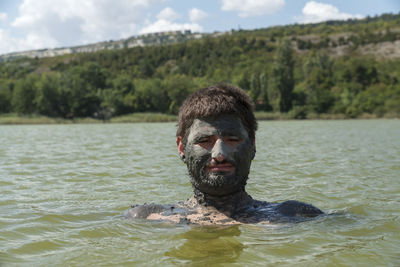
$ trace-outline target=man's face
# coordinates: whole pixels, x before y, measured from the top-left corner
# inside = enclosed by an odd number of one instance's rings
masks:
[[[190,127],[185,149],[179,152],[184,153],[192,184],[202,192],[212,195],[221,196],[231,194],[244,188],[247,180],[250,168],[251,162],[255,155],[254,145],[242,123],[236,116],[230,115],[225,115],[214,118],[202,119],[195,119],[191,127]]]

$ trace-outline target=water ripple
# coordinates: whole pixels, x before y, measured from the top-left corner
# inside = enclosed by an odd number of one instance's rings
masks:
[[[29,126],[0,126],[0,265],[71,266],[109,265],[128,266],[184,265],[293,266],[330,266],[345,265],[368,266],[398,266],[400,262],[398,247],[400,239],[400,185],[398,181],[400,166],[400,122],[396,120],[371,120],[367,121],[324,121],[260,122],[257,138],[257,152],[248,183],[248,191],[255,198],[274,202],[293,199],[312,203],[329,214],[303,223],[246,225],[229,227],[200,227],[154,222],[126,220],[121,214],[132,204],[145,202],[168,203],[184,200],[190,196],[191,189],[186,170],[176,153],[174,124],[35,125]]]

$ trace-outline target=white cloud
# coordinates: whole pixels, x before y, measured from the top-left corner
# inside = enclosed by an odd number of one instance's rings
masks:
[[[261,15],[272,14],[285,5],[285,0],[222,0],[222,4],[221,9],[224,11],[238,11],[240,17],[261,16]]]
[[[181,24],[168,21],[164,20],[159,20],[145,27],[141,30],[140,31],[141,34],[158,32],[175,31],[179,31],[190,30],[193,32],[200,32],[203,30],[201,26],[197,24],[193,23],[185,23]]]
[[[20,44],[19,44],[17,39],[11,37],[8,33],[8,32],[2,29],[0,29],[0,54],[4,53],[8,53],[14,51],[11,49],[18,49],[19,46],[20,48]]]
[[[52,38],[48,36],[32,34],[29,34],[23,38],[16,38],[10,35],[8,31],[0,29],[0,54],[10,53],[16,51],[29,50],[40,49],[44,47],[55,46],[57,42]]]
[[[157,20],[152,23],[148,22],[148,25],[141,29],[139,33],[141,34],[158,32],[173,31],[179,31],[190,30],[193,32],[201,32],[203,29],[199,24],[195,23],[178,23],[174,21],[181,16],[172,9],[167,7],[160,12],[157,16]]]
[[[177,20],[180,16],[179,14],[175,12],[172,8],[168,7],[166,7],[157,15],[157,19],[160,20],[173,21]]]
[[[207,13],[201,10],[196,8],[192,8],[189,12],[189,17],[191,22],[198,22],[206,18],[208,15]]]
[[[26,36],[21,38],[12,37],[10,33],[3,30],[0,39],[0,54],[12,51],[54,47],[59,46],[70,46],[107,40],[125,38],[135,34],[141,26],[147,14],[147,10],[152,6],[164,2],[164,0],[57,0],[56,2],[52,0],[24,0],[19,7],[19,14],[11,24],[13,33],[18,32],[19,36]],[[0,20],[4,17],[1,12]],[[5,39],[9,43],[4,43]]]
[[[346,20],[352,18],[356,18],[358,19],[363,17],[358,14],[354,15],[346,13],[340,12],[335,6],[328,4],[321,3],[313,1],[311,1],[306,3],[306,4],[302,10],[303,16],[296,19],[302,23],[315,23],[330,20]]]
[[[0,12],[0,22],[3,21],[7,21],[7,17],[8,17],[6,13],[4,13]]]

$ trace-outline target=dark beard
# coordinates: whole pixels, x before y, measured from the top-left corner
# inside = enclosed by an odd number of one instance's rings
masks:
[[[210,164],[211,160],[209,157],[203,157],[196,160],[192,157],[188,159],[188,170],[191,178],[191,182],[194,189],[198,190],[204,193],[217,196],[222,196],[232,194],[244,189],[247,181],[247,177],[241,178],[237,168],[235,168],[235,172],[231,174],[217,173],[206,173],[206,167]],[[228,161],[232,166],[236,166],[235,162]],[[225,161],[220,164],[226,163]]]

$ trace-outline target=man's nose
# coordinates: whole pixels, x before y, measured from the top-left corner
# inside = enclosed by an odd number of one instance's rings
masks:
[[[212,151],[212,158],[218,162],[222,162],[227,159],[227,148],[225,143],[220,139],[218,139],[215,143],[213,148]]]

